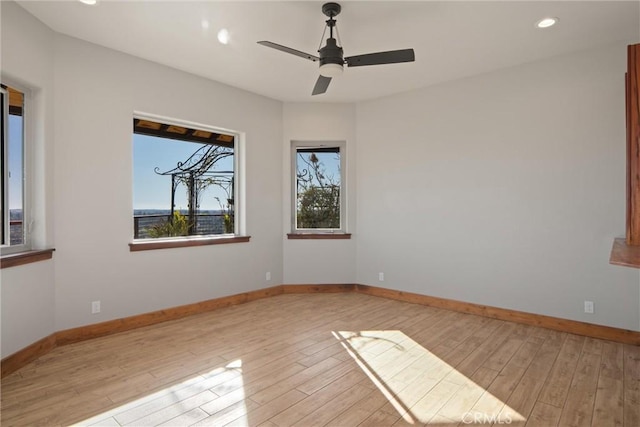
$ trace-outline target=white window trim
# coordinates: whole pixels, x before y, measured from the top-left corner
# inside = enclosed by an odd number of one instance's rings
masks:
[[[23,198],[23,244],[19,245],[0,245],[0,254],[5,255],[28,251],[32,249],[32,242],[33,216],[31,210],[31,185],[33,185],[33,177],[31,172],[32,140],[34,121],[32,117],[33,112],[31,102],[31,90],[28,88],[10,79],[2,78],[2,84],[22,92],[23,96],[23,145],[22,149],[23,171],[22,200]],[[4,184],[8,187],[8,155],[4,158],[5,164],[3,165]],[[8,117],[9,105],[9,95],[7,91],[1,90],[5,95],[5,110]],[[5,218],[9,218],[9,205],[3,201],[3,207],[5,210]],[[1,226],[6,227],[6,235],[10,237],[9,220]],[[8,145],[8,133],[3,136]],[[8,188],[5,189],[5,195],[8,195]],[[5,133],[9,127],[5,126]]]
[[[346,141],[314,141],[292,140],[291,145],[291,234],[347,234],[347,207],[346,203],[347,199],[346,191],[347,185],[346,178],[347,174],[346,165]],[[296,224],[297,220],[297,152],[298,148],[316,148],[328,147],[338,147],[340,154],[340,228],[336,229],[298,229]]]
[[[170,125],[199,129],[216,133],[221,133],[234,136],[234,199],[236,202],[234,206],[234,236],[240,237],[247,236],[246,224],[245,187],[245,179],[246,173],[244,169],[246,164],[244,156],[245,151],[246,137],[245,133],[229,129],[217,127],[196,122],[172,118],[145,112],[134,111],[132,119],[146,120],[158,122]],[[227,238],[232,235],[208,235],[204,236],[184,236],[159,239],[132,239],[133,243],[140,242],[149,241],[169,240],[173,241],[180,240],[192,240],[195,238]],[[133,196],[131,199],[131,212],[133,212]],[[133,230],[133,215],[130,226],[130,230]],[[133,169],[131,175],[133,178]]]

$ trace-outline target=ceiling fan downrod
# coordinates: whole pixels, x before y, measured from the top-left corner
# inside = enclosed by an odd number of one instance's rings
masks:
[[[337,33],[336,21],[334,18],[341,12],[341,6],[337,3],[325,3],[322,7],[322,12],[330,18],[325,22],[330,30],[330,37],[326,40],[326,44],[318,50],[320,61],[320,73],[322,77],[329,78],[336,77],[342,74],[344,65],[344,59],[342,47],[338,45],[333,33],[335,27]]]
[[[333,34],[333,30],[336,24],[335,18],[341,11],[341,7],[338,3],[332,2],[328,2],[330,3],[325,3],[322,7],[322,11],[325,15],[329,17],[326,23],[330,30],[330,38],[334,38]]]

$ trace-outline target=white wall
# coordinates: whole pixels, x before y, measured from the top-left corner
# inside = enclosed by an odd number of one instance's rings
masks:
[[[1,334],[2,342],[2,359],[55,332],[54,323],[55,310],[54,299],[53,272],[54,262],[51,260],[26,265],[2,269],[2,297],[2,304],[1,308],[2,326]]]
[[[63,329],[258,289],[282,282],[281,179],[282,103],[68,37],[59,34],[56,38],[55,63],[55,140],[57,145],[55,160],[55,184],[58,196],[55,205],[56,253],[56,329]],[[197,122],[246,133],[246,188],[247,230],[252,239],[249,243],[232,244],[138,252],[129,252],[128,244],[132,239],[132,117],[134,110]],[[102,301],[102,314],[90,315],[90,303],[93,299]],[[271,282],[265,282],[265,271],[273,273]]]
[[[283,177],[282,221],[284,245],[283,255],[285,284],[310,284],[355,283],[356,272],[355,243],[358,237],[355,232],[356,202],[356,149],[355,126],[355,106],[350,104],[291,103],[285,103],[283,110],[284,133],[282,170]],[[353,233],[351,240],[287,240],[286,233],[291,232],[291,142],[296,140],[317,141],[346,141],[347,228],[347,232]]]
[[[31,171],[31,186],[26,198],[32,207],[33,232],[31,237],[35,248],[50,247],[53,241],[52,214],[53,193],[52,176],[53,143],[52,138],[53,64],[53,33],[32,16],[12,2],[0,2],[1,24],[1,49],[0,66],[3,81],[21,85],[31,90],[25,102],[30,103],[26,119],[31,121],[30,154],[27,159],[27,166]],[[48,261],[0,270],[1,357],[5,357],[30,344],[54,332],[54,261]]]
[[[357,105],[358,211],[358,282],[430,295],[630,329],[640,330],[639,275],[636,269],[611,266],[608,261],[613,238],[625,233],[625,123],[624,102],[625,44],[534,63]],[[595,301],[595,315],[583,314],[583,300]],[[385,272],[385,283],[378,282],[378,272]]]

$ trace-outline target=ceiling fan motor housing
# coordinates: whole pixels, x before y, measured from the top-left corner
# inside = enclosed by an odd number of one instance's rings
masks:
[[[342,47],[338,46],[335,38],[327,38],[326,45],[319,50],[320,56],[320,65],[321,67],[326,64],[337,64],[341,66],[344,66],[343,51]]]

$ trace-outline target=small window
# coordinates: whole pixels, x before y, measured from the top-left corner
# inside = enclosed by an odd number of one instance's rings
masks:
[[[26,182],[25,165],[25,123],[24,116],[25,110],[24,93],[11,87],[0,85],[0,94],[1,100],[0,104],[1,140],[0,154],[2,165],[2,184],[1,188],[2,210],[2,253],[9,253],[29,249],[26,222],[25,218],[28,218],[25,200],[25,186]]]
[[[322,143],[314,143],[296,141],[292,142],[293,195],[292,233],[345,233],[345,193],[344,189],[345,163],[344,142]]]
[[[238,235],[236,215],[237,208],[236,201],[236,150],[237,136],[214,128],[174,122],[169,123],[136,116],[133,121],[133,239],[171,238],[189,236]]]

